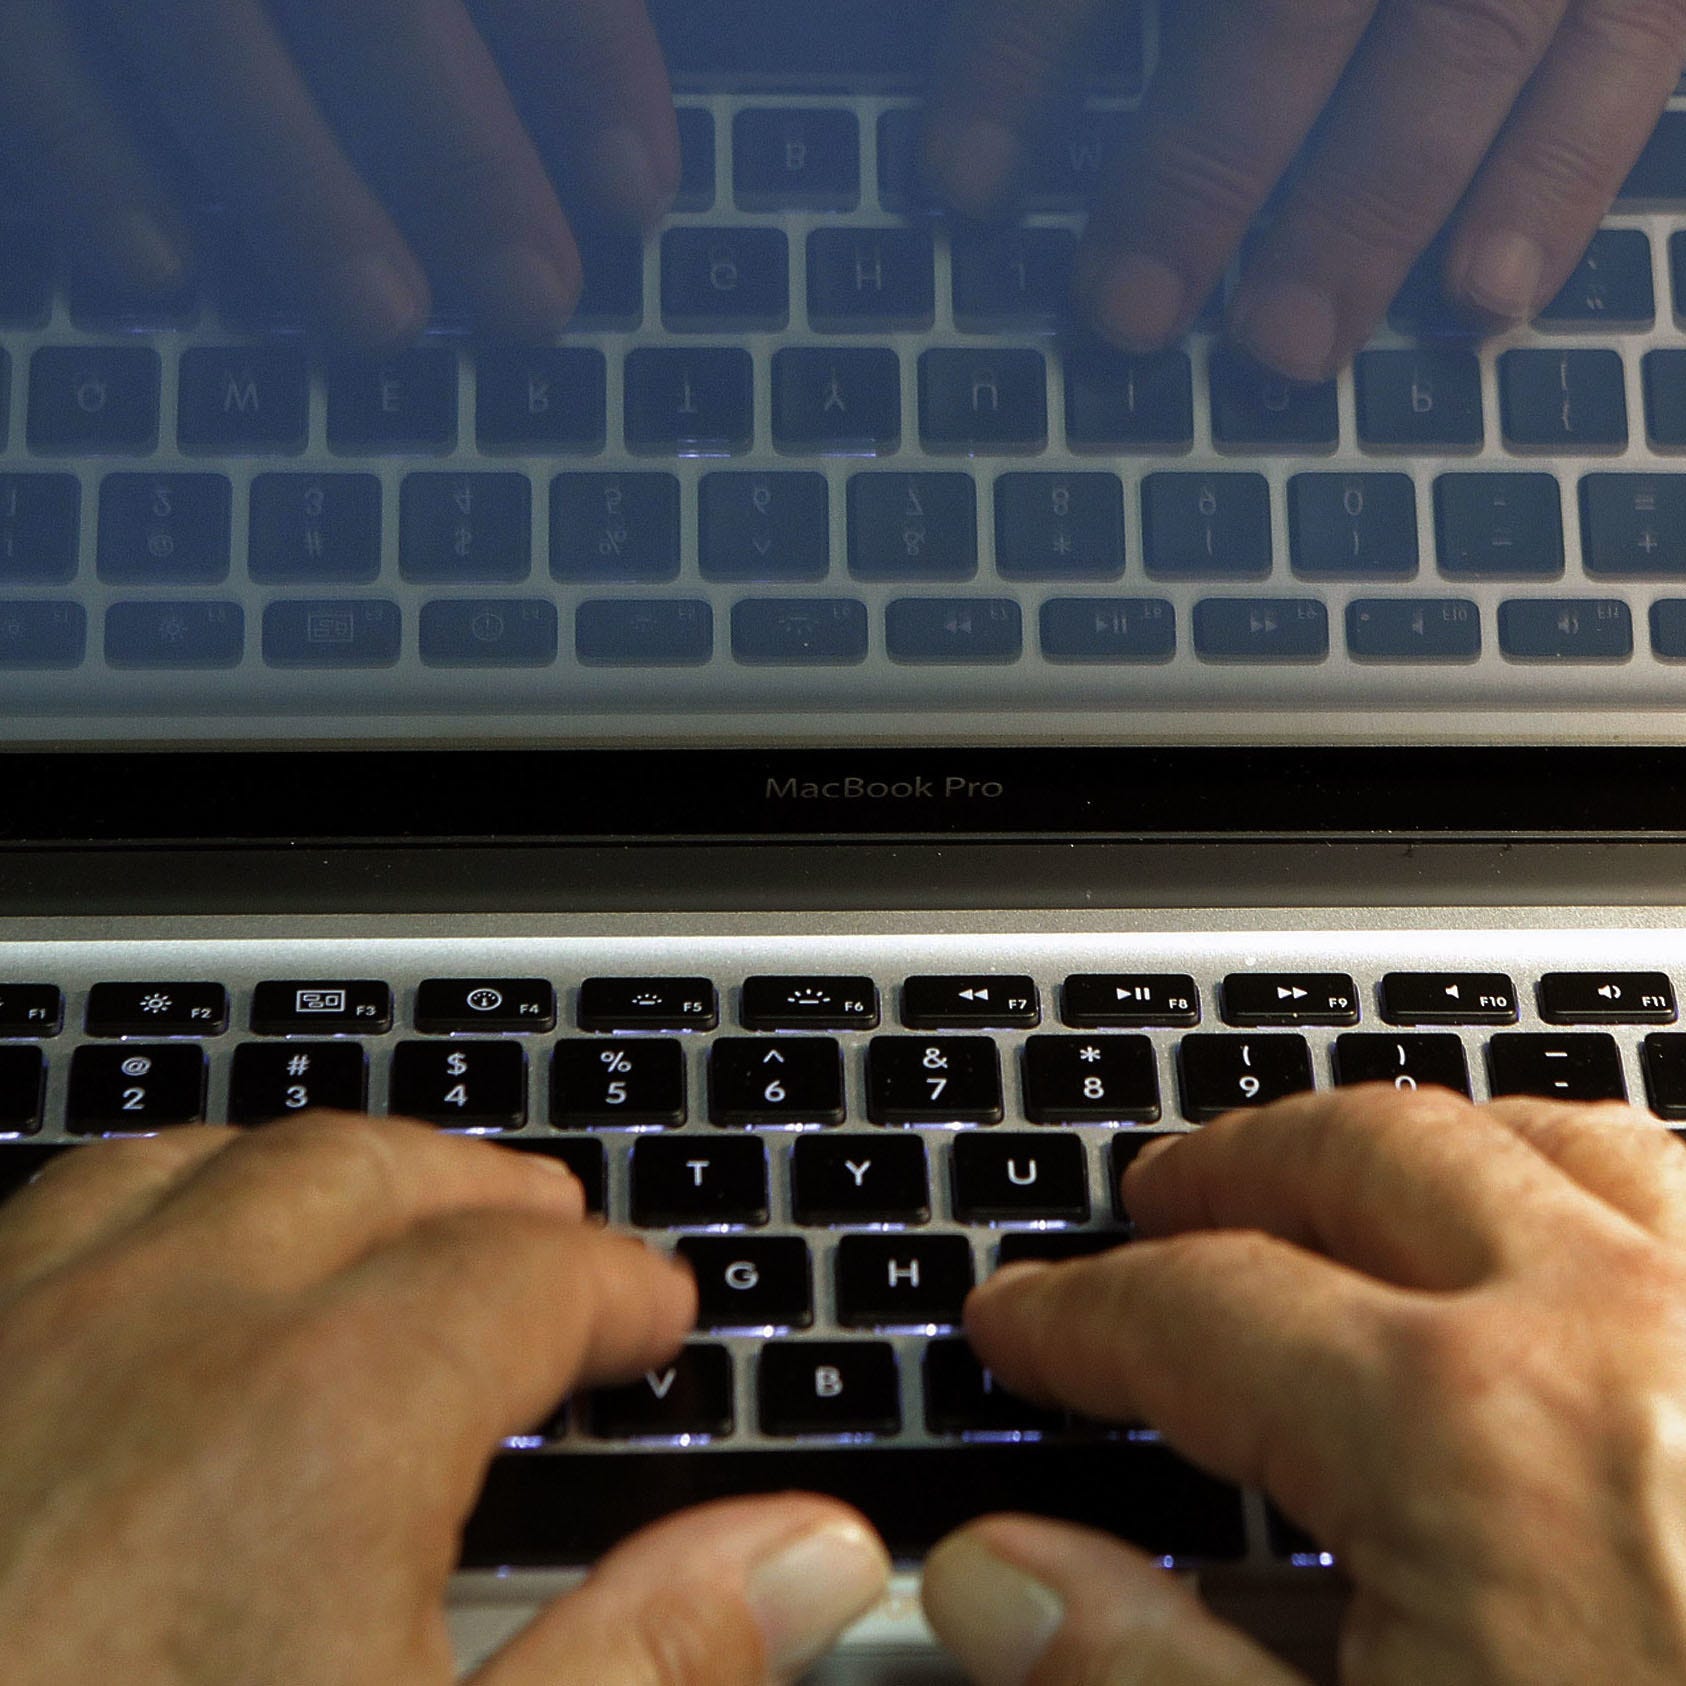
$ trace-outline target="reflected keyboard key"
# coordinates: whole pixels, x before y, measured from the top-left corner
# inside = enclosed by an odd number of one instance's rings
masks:
[[[34,352],[30,362],[27,432],[30,450],[53,454],[138,454],[153,450],[159,429],[160,360],[157,352],[143,347],[45,347]]]
[[[69,581],[78,570],[81,494],[79,481],[72,475],[0,473],[0,585],[60,584]]]
[[[570,327],[576,332],[631,331],[641,326],[644,318],[644,244],[639,235],[577,229],[584,284]]]
[[[1656,311],[1651,248],[1648,236],[1638,229],[1603,229],[1595,234],[1584,256],[1557,296],[1538,314],[1537,325],[1550,328],[1588,328],[1598,331],[1650,329],[1654,324]]]
[[[1686,475],[1666,474],[1588,474],[1581,481],[1583,563],[1589,574],[1619,577],[1686,575]]]
[[[626,362],[625,427],[627,447],[636,452],[690,455],[730,455],[748,450],[754,438],[754,369],[749,352],[735,348],[640,349],[630,352]]]
[[[1329,654],[1328,610],[1321,601],[1286,598],[1218,598],[1197,602],[1193,616],[1194,646],[1204,660],[1246,662],[1318,662]]]
[[[1653,653],[1662,660],[1686,660],[1686,599],[1661,599],[1651,605],[1650,619]],[[3,616],[0,616],[0,629],[4,624]]]
[[[304,350],[288,346],[189,349],[181,356],[178,407],[178,439],[183,451],[226,454],[295,453],[304,450],[308,432],[309,370]]]
[[[1437,449],[1479,449],[1484,440],[1480,363],[1475,353],[1456,348],[1423,346],[1410,350],[1363,351],[1355,360],[1355,389],[1359,439],[1367,449],[1414,451]]]
[[[1116,475],[1104,473],[1054,474],[1006,474],[997,479],[995,493],[997,571],[1006,579],[1117,578],[1126,566],[1122,483]]]
[[[1289,482],[1290,543],[1293,572],[1306,578],[1410,578],[1418,572],[1419,548],[1415,482],[1406,474],[1299,474]]]
[[[890,452],[899,447],[902,435],[901,371],[897,354],[887,349],[786,348],[775,353],[773,364],[773,429],[775,442],[782,451],[869,455]]]
[[[1046,446],[1048,436],[1047,363],[1039,352],[1016,350],[932,350],[921,355],[919,369],[921,435],[927,447],[939,451],[1034,451]]]
[[[1017,602],[1005,599],[898,599],[886,608],[886,648],[892,660],[913,664],[1004,664],[1017,661],[1023,652],[1022,613]]]
[[[586,347],[485,348],[477,356],[476,435],[480,449],[488,451],[597,452],[606,442],[606,363],[602,352]]]
[[[809,326],[823,333],[921,331],[931,328],[935,312],[934,247],[931,235],[922,229],[818,229],[809,236],[807,254]]]
[[[341,358],[331,363],[327,372],[327,430],[330,449],[345,453],[426,453],[450,451],[456,444],[458,427],[458,386],[457,353],[449,347],[423,346],[392,352],[383,357]]]
[[[1500,387],[1506,442],[1518,450],[1620,451],[1628,441],[1625,373],[1620,353],[1608,350],[1511,350],[1499,358]]]
[[[956,239],[952,248],[953,300],[956,325],[964,332],[986,332],[1011,329],[1031,331],[1053,329],[1073,317],[1072,290],[1077,243],[1075,234],[1066,229],[1016,228],[968,233]]]
[[[1637,204],[1686,205],[1686,112],[1665,112],[1620,190],[1617,202],[1619,206]]]
[[[1175,610],[1171,603],[1161,599],[1094,597],[1086,598],[1055,598],[1045,601],[1040,612],[1040,637],[1043,656],[1050,661],[1085,662],[1163,662],[1173,658],[1176,648]]]
[[[516,582],[527,578],[531,570],[531,488],[525,474],[464,473],[460,474],[411,474],[404,479],[401,495],[400,532],[400,570],[405,579],[451,583],[481,581]]]
[[[269,666],[309,668],[394,666],[401,653],[402,616],[398,605],[384,600],[288,600],[271,602],[264,609],[262,632],[264,659]]]
[[[1128,117],[1119,111],[1077,111],[1069,121],[1061,122],[1033,150],[1028,167],[1024,195],[1025,208],[1032,210],[1060,211],[1086,209],[1101,186],[1106,170],[1122,149]],[[1108,18],[1106,28],[1125,34],[1130,27],[1122,19]]]
[[[1643,374],[1648,438],[1653,445],[1665,449],[1686,448],[1686,350],[1664,349],[1649,352],[1644,359]]]
[[[233,667],[241,661],[244,647],[244,611],[239,603],[214,601],[117,602],[107,607],[105,623],[105,659],[114,667],[177,669]]]
[[[125,585],[172,585],[218,583],[227,577],[230,565],[232,491],[226,476],[210,474],[108,474],[100,489],[97,564],[100,579]]]
[[[1234,473],[1199,474],[1162,472],[1148,475],[1143,484],[1144,557],[1149,575],[1169,577],[1262,577],[1269,574],[1272,563],[1269,484],[1262,475]]]
[[[1336,384],[1332,381],[1316,384],[1294,382],[1263,368],[1235,349],[1220,345],[1212,354],[1210,378],[1214,443],[1220,448],[1287,448],[1332,451],[1338,443],[1339,432]]]
[[[1565,570],[1560,491],[1557,479],[1549,474],[1497,473],[1458,473],[1439,476],[1435,484],[1438,559],[1441,572],[1453,577],[1524,576],[1555,579]]]
[[[1631,610],[1625,602],[1614,599],[1523,599],[1504,602],[1499,607],[1500,646],[1505,656],[1514,661],[1545,662],[1623,661],[1634,651]]]
[[[625,666],[680,666],[705,664],[713,654],[713,618],[711,605],[705,600],[598,600],[581,603],[576,616],[576,650],[579,661],[588,665]]]
[[[681,182],[673,209],[683,213],[705,212],[713,208],[716,197],[716,133],[714,115],[706,109],[694,107],[680,107],[677,112],[681,162]]]
[[[663,319],[668,331],[683,333],[779,331],[789,323],[789,242],[783,230],[760,228],[684,228],[670,229],[663,237],[661,250]]]
[[[919,149],[924,115],[919,107],[906,106],[888,109],[881,114],[877,125],[879,205],[886,211],[904,212],[921,208],[927,200],[919,170]]]
[[[888,471],[856,474],[848,483],[850,571],[859,578],[901,580],[965,580],[975,576],[978,566],[977,493],[972,476],[961,473],[896,473]]]
[[[1193,442],[1193,406],[1191,362],[1187,353],[1176,349],[1142,356],[1126,353],[1087,336],[1065,352],[1067,438],[1074,452],[1136,446],[1189,450]]]
[[[762,108],[743,109],[735,116],[733,130],[735,199],[739,208],[751,212],[784,210],[851,211],[860,202],[860,125],[854,112],[840,109]]]
[[[731,626],[734,659],[746,665],[801,666],[856,665],[867,659],[869,637],[867,609],[863,603],[846,599],[796,598],[792,599],[749,599],[733,604]]]
[[[1479,606],[1471,600],[1439,598],[1355,598],[1347,607],[1346,628],[1349,653],[1357,660],[1397,662],[1473,661],[1481,654],[1482,640]]]
[[[821,473],[713,473],[704,477],[699,486],[699,566],[705,579],[769,581],[804,581],[824,579],[830,568],[830,510],[828,482]]]
[[[73,260],[65,294],[73,323],[85,332],[147,333],[192,327],[197,321],[202,307],[197,281],[191,278],[164,293],[141,291],[101,268]]]
[[[661,473],[591,474],[558,475],[551,485],[551,573],[558,580],[589,580],[661,583],[675,579],[680,569],[679,483],[673,475]]]
[[[539,599],[463,599],[428,602],[421,607],[419,645],[422,662],[434,666],[541,667],[554,664],[559,650],[558,613],[555,603]]]
[[[376,476],[363,474],[262,474],[252,481],[248,560],[252,579],[265,583],[369,583],[379,576],[382,558],[381,485]]]
[[[22,223],[0,222],[0,325],[15,328],[34,328],[45,324],[51,308],[57,243],[49,229]]]

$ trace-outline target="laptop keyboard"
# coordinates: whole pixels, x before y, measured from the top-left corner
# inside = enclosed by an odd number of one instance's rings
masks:
[[[64,736],[103,719],[239,735],[256,718],[300,718],[322,733],[379,732],[424,715],[441,735],[499,727],[556,741],[611,738],[632,719],[687,740],[753,719],[758,736],[813,730],[820,716],[886,732],[983,711],[1151,734],[1196,710],[1394,710],[1449,709],[1656,708],[1677,703],[1686,639],[1686,339],[1686,109],[1671,110],[1578,273],[1536,324],[1486,347],[1449,337],[1426,267],[1353,369],[1325,387],[1291,388],[1244,363],[1216,337],[1221,298],[1185,346],[1144,358],[1109,350],[1072,328],[1066,303],[1078,229],[1128,99],[1100,100],[1043,151],[1020,228],[967,231],[919,208],[912,97],[684,94],[685,189],[655,242],[586,238],[587,293],[574,330],[542,348],[475,346],[448,302],[422,343],[375,361],[327,356],[305,339],[296,300],[235,256],[175,297],[143,304],[66,268],[40,230],[0,221],[0,698],[10,733]]]
[[[818,1486],[864,1505],[902,1553],[915,1553],[977,1507],[1030,1506],[1119,1529],[1158,1554],[1187,1561],[1316,1558],[1316,1547],[1266,1520],[1258,1502],[1188,1468],[1145,1430],[1107,1429],[1027,1404],[995,1388],[964,1342],[958,1322],[967,1291],[1002,1262],[1078,1257],[1130,1241],[1116,1191],[1122,1171],[1148,1141],[1293,1092],[1366,1082],[1633,1104],[1686,1123],[1686,1035],[1678,1026],[1679,961],[1662,938],[1550,931],[1473,943],[1458,934],[1356,937],[1339,957],[1302,937],[917,938],[922,972],[906,970],[909,942],[853,938],[685,944],[674,940],[197,943],[191,976],[156,945],[13,944],[0,990],[0,1196],[85,1142],[211,1120],[258,1126],[314,1106],[406,1114],[564,1160],[582,1180],[592,1212],[687,1257],[699,1278],[699,1328],[676,1360],[632,1383],[580,1399],[506,1448],[467,1540],[469,1565],[585,1562],[637,1522],[711,1494]]]

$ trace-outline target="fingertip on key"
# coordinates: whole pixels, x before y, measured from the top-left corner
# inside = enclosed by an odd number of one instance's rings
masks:
[[[1334,300],[1321,290],[1296,281],[1280,281],[1253,290],[1244,286],[1230,313],[1230,332],[1238,345],[1261,364],[1292,380],[1310,383],[1326,381],[1334,373],[1340,322]]]
[[[947,201],[965,216],[987,221],[999,215],[1009,201],[1019,168],[1022,150],[1018,137],[1003,124],[989,120],[937,120],[926,135],[920,166],[925,187],[936,197]]]
[[[1161,349],[1178,335],[1187,303],[1187,290],[1181,276],[1162,260],[1140,253],[1126,253],[1104,264],[1087,277],[1087,288],[1095,323],[1104,336],[1126,350],[1144,352]]]
[[[349,258],[330,271],[325,280],[324,294],[335,325],[348,341],[373,349],[401,344],[422,331],[430,306],[426,284],[388,254],[376,251]]]

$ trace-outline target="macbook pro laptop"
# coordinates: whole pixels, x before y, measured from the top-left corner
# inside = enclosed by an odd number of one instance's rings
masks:
[[[178,298],[141,304],[76,274],[13,206],[0,221],[0,1192],[87,1141],[206,1119],[259,1125],[315,1104],[409,1114],[567,1160],[606,1220],[687,1254],[700,1278],[700,1328],[671,1366],[567,1406],[500,1455],[467,1534],[455,1599],[466,1660],[631,1529],[704,1497],[797,1487],[841,1494],[882,1527],[905,1573],[840,1665],[858,1678],[907,1678],[931,1664],[913,1593],[920,1552],[966,1516],[1018,1507],[1104,1526],[1245,1600],[1256,1626],[1297,1632],[1334,1583],[1319,1545],[1138,1429],[1073,1421],[996,1390],[958,1330],[965,1292],[1004,1259],[1072,1257],[1129,1240],[1117,1179],[1144,1141],[1296,1090],[1365,1081],[1632,1102],[1686,1119],[1681,903],[1686,671],[1686,104],[1670,112],[1571,284],[1536,323],[1489,344],[1450,333],[1421,277],[1353,367],[1325,388],[1288,388],[1225,348],[1216,305],[1183,347],[1131,358],[1082,333],[1066,300],[1081,214],[1155,59],[1154,9],[1119,6],[1097,38],[1090,81],[1032,163],[1019,223],[969,229],[925,204],[915,168],[920,95],[945,8],[880,0],[657,0],[678,91],[686,176],[676,211],[651,243],[590,236],[581,317],[554,345],[490,346],[446,313],[414,347],[362,362],[320,348],[269,276],[214,259]]]

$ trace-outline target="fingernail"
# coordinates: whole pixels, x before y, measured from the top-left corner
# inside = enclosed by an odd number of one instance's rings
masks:
[[[1481,310],[1509,321],[1522,321],[1535,314],[1537,297],[1544,266],[1544,253],[1532,239],[1512,231],[1497,231],[1484,236],[1476,246],[1460,286],[1453,289]]]
[[[975,1539],[964,1535],[938,1548],[926,1566],[923,1597],[932,1625],[979,1686],[1021,1686],[1036,1668],[1064,1621],[1064,1603],[1052,1589],[999,1558]]]
[[[1251,292],[1244,283],[1230,320],[1230,335],[1257,360],[1290,379],[1311,382],[1329,379],[1338,331],[1338,321],[1333,300],[1321,290],[1296,282],[1279,282]]]
[[[801,1672],[829,1650],[843,1631],[883,1598],[891,1564],[880,1542],[863,1525],[842,1520],[825,1524],[778,1549],[754,1568],[747,1583],[748,1602],[765,1640],[769,1673],[780,1679]]]
[[[642,135],[629,126],[617,126],[604,131],[593,144],[592,168],[596,193],[608,204],[629,209],[644,227],[652,227],[665,217],[677,193],[674,184],[664,184]]]
[[[399,265],[382,253],[370,253],[348,260],[327,276],[326,290],[342,317],[352,324],[360,337],[376,342],[403,340],[421,329],[425,300]]]
[[[1127,253],[1103,267],[1092,286],[1092,307],[1098,325],[1106,336],[1129,350],[1149,351],[1159,349],[1173,338],[1181,325],[1187,293],[1181,277],[1161,260],[1137,253]]]
[[[499,324],[522,334],[540,334],[560,330],[568,322],[577,301],[578,288],[568,285],[556,263],[532,247],[517,242],[492,253],[479,261],[476,272],[479,289],[494,311]]]
[[[112,247],[122,253],[124,266],[134,281],[146,291],[162,293],[171,291],[180,285],[186,277],[187,261],[182,245],[170,236],[159,222],[145,212],[131,211],[117,219],[111,230]]]
[[[1004,125],[989,120],[959,123],[939,123],[932,128],[926,139],[923,168],[929,186],[965,214],[983,219],[995,213],[1009,195],[1017,173],[1021,150],[1017,136]]]

